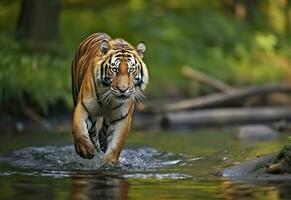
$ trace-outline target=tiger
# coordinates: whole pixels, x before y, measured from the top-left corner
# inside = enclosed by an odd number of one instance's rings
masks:
[[[86,159],[91,159],[95,156],[97,152],[103,152],[102,163],[117,163],[123,146],[131,127],[132,117],[134,109],[134,105],[136,101],[143,101],[146,97],[142,94],[148,83],[148,71],[143,59],[146,48],[144,43],[140,42],[134,47],[123,39],[119,38],[113,39],[106,33],[94,33],[81,42],[76,52],[71,66],[72,92],[74,107],[72,121],[72,131],[75,149],[78,155]]]

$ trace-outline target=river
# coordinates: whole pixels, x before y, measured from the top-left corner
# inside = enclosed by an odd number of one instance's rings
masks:
[[[21,133],[11,134],[1,133],[0,148],[0,200],[21,199],[74,199],[78,200],[93,199],[273,199],[291,199],[290,193],[291,183],[287,181],[264,181],[258,182],[234,180],[219,175],[222,169],[256,157],[256,156],[277,151],[285,144],[290,144],[289,133],[281,134],[279,138],[271,141],[254,143],[238,141],[234,136],[235,129],[200,129],[191,131],[153,131],[145,132],[137,131],[131,133],[121,154],[119,166],[111,167],[101,167],[99,163],[100,155],[89,161],[80,158],[74,151],[70,133]]]

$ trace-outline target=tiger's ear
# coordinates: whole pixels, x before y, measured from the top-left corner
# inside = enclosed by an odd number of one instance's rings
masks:
[[[145,44],[142,42],[141,42],[136,46],[136,50],[140,55],[142,57],[146,49]]]
[[[110,49],[111,47],[109,43],[107,42],[109,41],[103,40],[102,42],[101,40],[100,49],[103,54],[103,55],[107,54],[107,53]]]

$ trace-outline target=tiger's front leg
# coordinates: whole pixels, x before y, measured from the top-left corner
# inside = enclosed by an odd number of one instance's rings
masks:
[[[132,116],[133,110],[133,104],[131,104],[128,109],[128,112],[125,113],[118,118],[116,119],[112,119],[112,120],[108,128],[106,136],[107,146],[104,156],[102,160],[103,163],[109,163],[113,164],[117,162],[123,146],[124,144],[128,134],[131,127]]]
[[[75,108],[73,116],[72,125],[72,129],[74,140],[74,144],[76,152],[82,157],[88,159],[92,159],[96,153],[96,151],[94,145],[91,140],[89,136],[88,129],[88,125],[86,121],[88,118],[88,114],[86,110],[83,105],[84,104],[78,103]]]

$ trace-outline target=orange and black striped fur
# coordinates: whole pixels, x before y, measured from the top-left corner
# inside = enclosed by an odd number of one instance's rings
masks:
[[[134,108],[134,101],[143,99],[142,90],[144,90],[148,82],[148,71],[142,59],[145,49],[145,45],[141,43],[134,47],[122,39],[113,39],[108,35],[104,33],[95,33],[86,38],[80,45],[76,53],[71,67],[72,77],[72,89],[74,104],[74,109],[72,123],[72,128],[75,150],[82,158],[92,159],[98,150],[104,151],[103,162],[108,163],[114,163],[118,160],[121,150],[131,126],[132,115]]]

